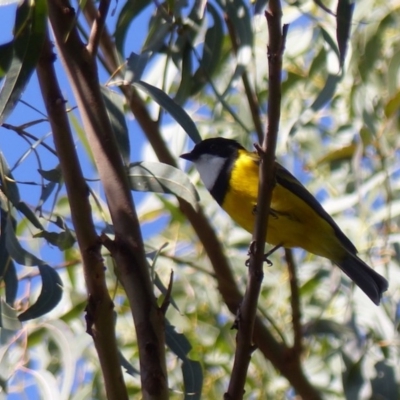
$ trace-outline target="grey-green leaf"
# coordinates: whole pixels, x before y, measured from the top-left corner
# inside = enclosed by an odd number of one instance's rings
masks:
[[[45,262],[29,252],[22,247],[17,238],[14,230],[12,220],[10,216],[7,219],[5,231],[5,238],[6,248],[11,258],[19,264],[27,266],[36,266],[45,265]]]
[[[160,89],[147,83],[142,81],[139,81],[132,84],[145,92],[155,101],[171,115],[181,126],[195,143],[199,143],[201,141],[201,137],[199,133],[195,124],[183,108],[179,105],[164,92]]]
[[[331,100],[335,93],[336,87],[338,83],[341,79],[341,76],[330,74],[329,74],[327,79],[323,88],[320,92],[317,97],[314,101],[311,106],[311,109],[315,112],[319,110],[323,107]]]
[[[3,86],[0,93],[0,125],[5,121],[14,108],[31,76],[34,70],[40,55],[44,39],[47,26],[47,4],[46,0],[37,0],[33,2],[25,0],[18,8],[16,18],[13,48],[14,50],[12,60],[7,72]]]
[[[126,165],[129,163],[130,155],[130,144],[128,130],[124,112],[124,102],[123,97],[119,94],[105,87],[101,87],[103,98],[111,125],[117,142],[118,148]]]
[[[54,269],[48,265],[42,265],[38,267],[42,280],[42,288],[38,298],[35,303],[24,312],[17,317],[21,321],[25,321],[39,317],[49,312],[56,307],[61,299],[63,291],[62,288],[62,282],[60,277]]]
[[[131,190],[146,192],[150,191],[150,192],[174,194],[176,196],[186,201],[196,208],[198,204],[199,198],[198,193],[186,174],[180,170],[167,164],[151,162],[139,162],[130,164],[128,172],[128,176]]]
[[[355,4],[353,0],[339,0],[337,5],[336,20],[337,24],[336,29],[336,34],[340,55],[339,59],[341,68],[343,66],[347,50],[348,43],[349,41],[351,28],[352,18],[353,13]]]
[[[1,307],[1,311],[0,316],[1,316],[0,327],[7,330],[12,331],[16,331],[22,328],[21,322],[18,319],[16,310],[13,308],[2,299],[1,299],[0,303]]]

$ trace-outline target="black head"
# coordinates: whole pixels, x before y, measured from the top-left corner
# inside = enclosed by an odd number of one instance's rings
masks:
[[[236,140],[229,139],[219,137],[213,138],[206,139],[199,143],[195,145],[191,152],[183,154],[179,157],[194,162],[201,156],[205,154],[222,158],[229,158],[234,154],[240,149],[244,149]]]

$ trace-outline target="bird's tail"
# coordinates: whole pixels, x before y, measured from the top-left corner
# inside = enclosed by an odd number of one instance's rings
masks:
[[[388,289],[388,282],[386,279],[376,272],[354,254],[348,253],[344,259],[337,264],[345,274],[349,276],[360,289],[377,305],[379,305],[382,293]]]

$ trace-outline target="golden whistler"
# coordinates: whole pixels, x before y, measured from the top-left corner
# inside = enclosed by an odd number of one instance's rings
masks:
[[[372,269],[357,256],[357,249],[341,230],[332,218],[312,195],[292,174],[276,162],[276,184],[273,190],[270,213],[268,223],[266,242],[276,246],[291,248],[297,247],[330,260],[341,268],[365,293],[375,304],[379,304],[382,294],[388,287],[388,281]],[[252,233],[255,221],[258,190],[259,168],[259,155],[249,152],[236,141],[222,138],[211,138],[203,141],[196,145],[191,152],[181,155],[181,157],[194,163],[204,184],[221,207],[229,214],[232,219],[246,230]]]

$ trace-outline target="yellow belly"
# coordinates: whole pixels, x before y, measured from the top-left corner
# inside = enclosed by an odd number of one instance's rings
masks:
[[[332,226],[299,197],[277,183],[273,191],[271,209],[277,212],[269,215],[266,242],[275,245],[279,244],[287,248],[297,247],[302,248],[312,253],[334,260],[341,258],[345,251]],[[253,232],[256,214],[254,212],[257,203],[258,183],[258,176],[259,170],[253,159],[246,157],[240,157],[232,172],[229,189],[224,199],[222,206],[235,222],[249,232]]]

